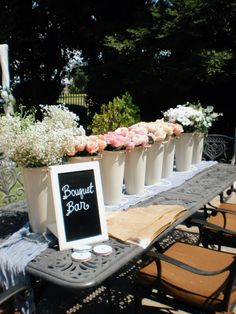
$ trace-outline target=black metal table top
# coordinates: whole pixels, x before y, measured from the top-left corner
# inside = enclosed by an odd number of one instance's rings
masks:
[[[98,285],[121,269],[126,264],[144,253],[144,249],[138,246],[120,242],[114,239],[109,239],[106,243],[110,244],[113,249],[112,255],[104,256],[99,256],[94,254],[91,260],[87,262],[76,262],[71,259],[71,250],[61,251],[54,249],[48,249],[38,256],[27,265],[26,272],[32,275],[71,289],[80,289],[89,288]],[[236,181],[236,166],[227,164],[218,164],[199,173],[181,185],[177,187],[161,193],[156,196],[151,198],[144,203],[140,203],[139,206],[154,204],[177,204],[182,205],[187,209],[186,213],[157,237],[154,241],[159,241],[171,231],[179,224],[189,217],[199,209],[209,202],[215,197]]]

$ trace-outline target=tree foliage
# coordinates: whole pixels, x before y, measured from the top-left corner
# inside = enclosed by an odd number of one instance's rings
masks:
[[[236,34],[236,4],[234,0],[155,0],[121,0],[117,2],[106,0],[71,0],[68,4],[55,0],[1,0],[0,5],[1,26],[0,33],[0,42],[9,44],[11,65],[10,70],[11,78],[18,78],[20,82],[14,90],[14,94],[25,103],[34,104],[55,102],[62,88],[61,81],[65,73],[65,66],[71,56],[66,53],[67,49],[79,49],[82,53],[84,64],[77,73],[81,82],[83,72],[86,79],[85,90],[95,106],[91,109],[98,112],[101,104],[106,103],[115,97],[129,91],[140,108],[142,119],[149,120],[156,118],[166,108],[189,100],[194,101],[199,99],[208,105],[216,106],[219,112],[224,105],[224,117],[229,116],[228,124],[231,118],[230,106],[226,107],[233,97],[236,81],[236,60],[235,56]]]
[[[104,45],[99,59],[93,57],[88,50],[86,52],[90,61],[86,67],[91,76],[88,85],[88,93],[99,103],[123,90],[129,90],[140,107],[142,118],[148,120],[159,117],[162,109],[190,100],[195,101],[200,100],[208,105],[213,105],[219,110],[224,109],[225,122],[229,125],[231,117],[230,106],[226,107],[225,103],[229,104],[234,94],[234,88],[236,81],[236,61],[235,57],[236,29],[236,5],[234,0],[227,1],[179,0],[168,1],[160,0],[154,3],[147,1],[143,3],[137,3],[133,9],[135,19],[130,18],[127,23],[117,22],[107,27],[108,31],[103,40]],[[104,86],[109,87],[109,91],[104,93]]]

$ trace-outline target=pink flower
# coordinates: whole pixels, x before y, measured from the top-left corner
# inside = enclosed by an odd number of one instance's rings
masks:
[[[174,130],[173,131],[176,136],[180,136],[180,134],[184,132],[183,126],[181,124],[175,123],[174,124]]]
[[[106,146],[106,142],[104,136],[102,135],[91,135],[89,136],[76,136],[71,139],[70,143],[67,143],[67,147],[68,147],[67,151],[67,155],[70,156],[85,156],[97,154],[104,150]]]
[[[103,151],[105,149],[107,144],[106,145],[106,141],[104,135],[98,135],[97,136],[96,135],[98,144],[99,148],[99,151]]]
[[[134,146],[138,146],[149,147],[152,142],[153,144],[154,139],[154,135],[151,133],[149,133],[148,125],[147,122],[140,122],[138,123],[133,125],[128,128],[129,130],[129,136],[134,144]]]
[[[105,139],[103,135],[91,135],[87,137],[86,150],[89,154],[94,154],[103,151],[105,149],[106,145]]]
[[[97,152],[99,148],[98,142],[97,142],[96,138],[88,137],[86,145],[86,150],[89,154],[93,154]]]
[[[179,123],[165,122],[167,134],[169,136],[180,136],[181,133],[185,131],[184,130],[182,126],[183,125],[177,124]]]
[[[80,152],[84,151],[87,143],[87,136],[76,136],[75,139],[75,149],[76,153],[79,152]]]
[[[164,129],[164,124],[163,120],[157,120],[153,122],[148,122],[147,124],[149,135],[150,133],[154,141],[164,141],[166,137],[166,133]]]
[[[126,136],[126,132],[120,132],[120,130],[117,131],[119,132],[113,131],[114,132],[109,132],[105,134],[104,135],[107,144],[107,148],[108,150],[117,149],[126,149],[126,148],[129,144],[130,140],[129,137]]]
[[[129,132],[129,129],[126,127],[119,127],[121,128],[117,128],[115,131],[115,133],[119,134],[125,137],[127,137]]]
[[[133,130],[129,132],[129,136],[134,147],[136,146],[140,146],[147,147],[149,146],[149,139],[147,135],[145,134],[143,134],[137,133]]]
[[[131,126],[127,129],[129,129],[129,131],[133,131],[138,134],[147,135],[148,135],[148,126],[146,122],[142,122],[135,124]]]

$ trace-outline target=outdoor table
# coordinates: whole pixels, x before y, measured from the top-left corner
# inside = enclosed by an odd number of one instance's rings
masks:
[[[112,246],[113,252],[109,256],[94,255],[91,260],[84,262],[76,262],[72,260],[71,255],[72,250],[59,251],[53,248],[49,248],[39,255],[27,265],[26,272],[30,275],[67,288],[79,290],[96,286],[107,280],[121,269],[125,265],[140,257],[150,246],[145,249],[139,246],[127,243],[123,243],[115,239],[110,238],[106,243]],[[222,164],[219,163],[209,168],[202,171],[179,186],[151,197],[149,199],[139,203],[139,206],[144,206],[152,204],[178,204],[184,206],[187,210],[183,215],[156,237],[150,245],[161,240],[168,234],[178,225],[182,223],[218,195],[233,184],[236,179],[236,165]]]

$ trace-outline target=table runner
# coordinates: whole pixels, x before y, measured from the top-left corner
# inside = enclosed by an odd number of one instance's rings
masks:
[[[1,284],[3,288],[7,289],[12,286],[21,282],[24,280],[25,274],[25,268],[28,263],[48,247],[51,240],[51,236],[44,234],[42,235],[38,234],[34,234],[30,232],[29,224],[27,224],[12,235],[6,240],[0,244],[0,278]]]
[[[144,193],[137,195],[131,195],[125,194],[125,187],[123,188],[124,192],[121,203],[117,205],[113,205],[105,206],[106,212],[108,214],[115,211],[125,210],[132,206],[137,206],[139,203],[149,199],[151,197],[157,195],[157,194],[168,190],[178,186],[182,184],[187,180],[191,178],[198,173],[217,164],[217,161],[203,161],[198,164],[192,165],[191,170],[182,172],[178,171],[174,171],[170,177],[166,179],[162,179],[159,184],[153,185],[145,186]]]

